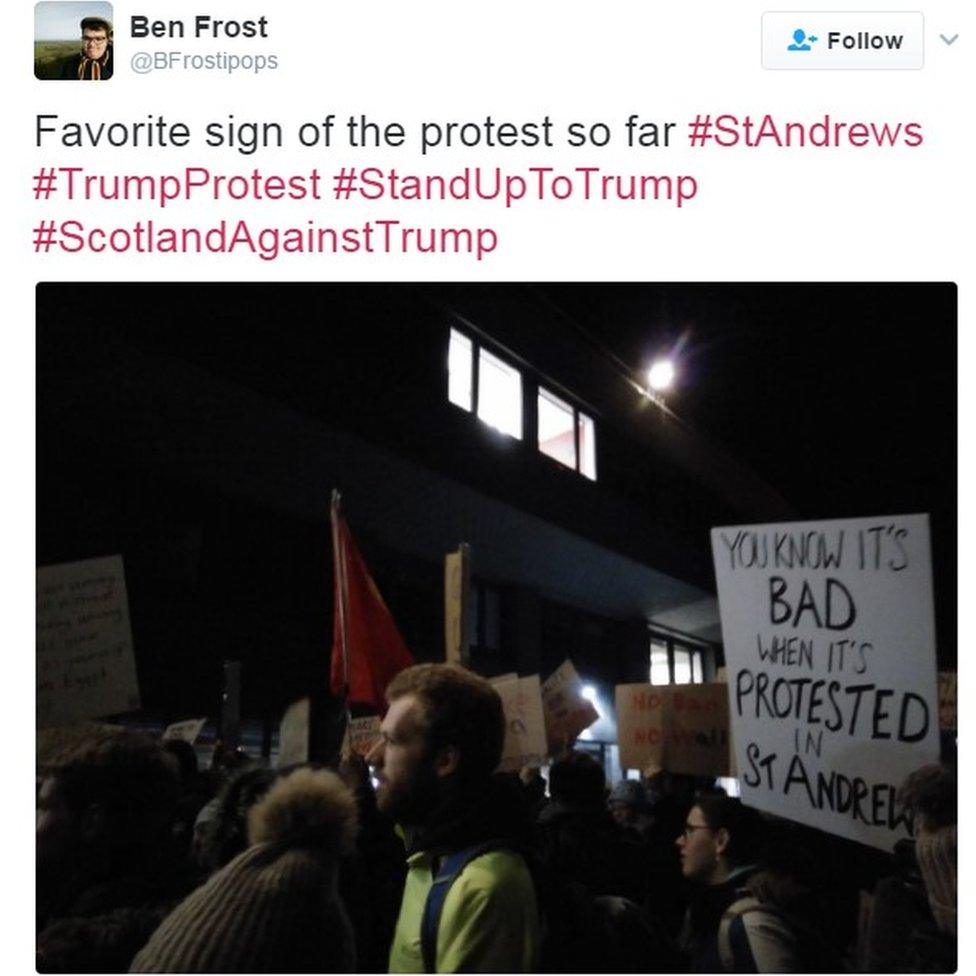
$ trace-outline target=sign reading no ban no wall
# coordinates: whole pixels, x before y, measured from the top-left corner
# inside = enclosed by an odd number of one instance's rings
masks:
[[[897,789],[909,773],[939,757],[939,719],[928,515],[902,516],[715,528],[711,534],[721,616],[734,744],[744,803],[888,851],[910,828],[896,800]]]

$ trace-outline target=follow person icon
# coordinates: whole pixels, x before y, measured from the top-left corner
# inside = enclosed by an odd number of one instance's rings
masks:
[[[793,42],[787,48],[788,51],[811,51],[811,44],[817,41],[817,36],[807,36],[804,30],[800,29],[796,29],[793,33]]]

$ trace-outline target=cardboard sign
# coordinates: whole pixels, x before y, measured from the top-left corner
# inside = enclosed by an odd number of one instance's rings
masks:
[[[163,733],[162,740],[182,740],[192,744],[196,741],[206,724],[207,718],[186,720],[169,725]]]
[[[581,732],[598,720],[599,714],[593,704],[582,696],[582,682],[571,660],[567,659],[542,684],[541,691],[548,747],[551,755],[566,748]]]
[[[112,556],[37,568],[36,660],[37,664],[37,726],[41,727],[135,710],[140,706],[122,557]]]
[[[310,700],[307,696],[291,704],[285,712],[279,725],[279,747],[275,767],[280,768],[308,761],[309,738]]]
[[[617,686],[615,694],[621,767],[644,769],[653,766],[679,774],[729,776],[729,719],[727,690],[724,684],[671,685],[629,684]]]
[[[943,671],[938,673],[939,723],[941,729],[952,730],[957,729],[957,672]]]
[[[939,758],[934,622],[928,516],[900,516],[712,529],[712,536],[737,762],[744,803],[888,851],[909,832],[895,794],[908,773]]]
[[[342,748],[343,755],[349,752],[364,757],[373,750],[380,737],[381,717],[373,715],[353,719],[348,723]]]
[[[546,736],[540,685],[538,674],[523,678],[506,678],[492,682],[501,697],[506,721],[506,731],[502,759],[498,768],[501,772],[516,771],[525,766],[540,766],[545,762],[547,753]]]

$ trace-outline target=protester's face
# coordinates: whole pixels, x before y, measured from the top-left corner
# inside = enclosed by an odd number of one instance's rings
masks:
[[[434,798],[437,780],[433,761],[428,744],[422,706],[415,695],[405,695],[392,703],[381,725],[379,741],[366,759],[374,767],[377,780],[377,802],[379,809],[403,824],[418,824]]]
[[[708,827],[702,810],[696,806],[691,809],[686,818],[683,833],[675,840],[680,852],[681,867],[683,875],[690,880],[708,884],[713,881],[718,871],[719,855],[717,832]]]
[[[107,46],[108,40],[107,32],[103,29],[93,28],[85,28],[82,32],[82,50],[86,57],[93,59],[101,58],[105,54]]]
[[[611,802],[610,807],[611,814],[616,822],[622,826],[629,826],[635,819],[632,809],[628,804],[616,802]]]

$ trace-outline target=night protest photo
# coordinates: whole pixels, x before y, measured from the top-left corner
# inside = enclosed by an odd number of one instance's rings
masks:
[[[100,284],[42,283],[36,290],[36,965],[39,972],[955,972],[957,967],[957,289],[951,284]]]

